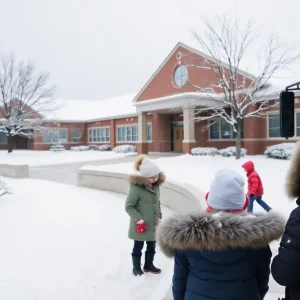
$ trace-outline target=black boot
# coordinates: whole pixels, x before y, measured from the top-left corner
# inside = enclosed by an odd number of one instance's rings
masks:
[[[161,269],[156,268],[153,264],[155,254],[153,253],[147,253],[146,251],[145,255],[145,259],[144,272],[150,272],[154,274],[159,274],[161,273]]]
[[[132,272],[134,276],[140,276],[144,274],[142,270],[141,269],[141,256],[132,256],[133,270]]]

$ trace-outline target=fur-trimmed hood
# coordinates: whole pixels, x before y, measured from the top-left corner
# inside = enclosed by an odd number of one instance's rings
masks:
[[[145,187],[147,188],[149,185],[147,178],[140,175],[130,175],[128,179],[128,182],[131,184],[135,184],[140,186]],[[160,185],[165,182],[165,180],[166,178],[164,173],[162,171],[160,174],[159,172],[159,177],[157,183],[159,185]]]
[[[287,175],[286,186],[286,190],[288,197],[293,199],[296,198],[300,198],[300,142],[297,142],[295,146],[295,150],[292,157],[290,166]]]
[[[215,251],[236,248],[261,248],[266,246],[274,240],[278,240],[284,232],[286,220],[277,213],[259,214],[232,214],[223,212],[215,213],[200,212],[202,213],[182,214],[176,215],[165,220],[158,228],[157,237],[157,241],[165,255],[169,257],[173,257],[176,250],[184,250],[186,249]]]

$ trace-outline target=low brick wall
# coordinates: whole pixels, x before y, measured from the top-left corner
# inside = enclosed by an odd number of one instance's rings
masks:
[[[184,187],[175,183],[167,181],[161,186],[160,192],[161,194],[161,204],[177,212],[190,212],[196,210],[204,210],[206,206],[204,194],[190,186],[185,185]],[[101,171],[79,169],[77,172],[77,185],[79,186],[104,190],[127,194],[129,189],[129,185],[127,179],[129,174],[120,173],[116,173]]]
[[[29,176],[29,166],[27,165],[18,165],[4,164],[0,164],[0,176],[3,176],[15,178],[28,178]]]

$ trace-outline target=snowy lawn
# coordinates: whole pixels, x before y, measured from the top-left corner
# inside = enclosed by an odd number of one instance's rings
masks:
[[[284,188],[286,173],[290,163],[290,160],[280,160],[268,158],[262,155],[252,156],[247,156],[239,160],[232,157],[225,157],[217,156],[213,157],[209,156],[192,156],[187,154],[181,156],[157,159],[156,161],[160,166],[169,181],[177,183],[181,185],[192,185],[194,189],[205,193],[209,190],[211,182],[216,172],[222,168],[228,168],[233,169],[241,173],[246,180],[246,175],[241,166],[244,162],[250,160],[254,161],[256,168],[262,179],[264,186],[264,200],[277,211],[281,212],[288,217],[292,209],[296,207],[295,202],[288,200],[285,194]],[[124,173],[130,173],[134,172],[132,163],[123,163],[115,165],[110,164],[101,166],[85,166],[81,169],[88,169],[103,170]],[[257,205],[254,206],[255,211],[264,211]]]
[[[161,287],[160,283],[164,275],[172,265],[172,261],[164,257],[159,250],[156,259],[156,263],[164,272],[160,275],[148,274],[138,278],[131,276],[131,258],[132,242],[127,237],[129,218],[124,210],[125,196],[111,193],[30,179],[4,179],[13,189],[13,194],[0,197],[0,263],[1,267],[0,280],[0,299],[11,300],[71,300],[75,299],[84,300],[100,300],[122,299],[127,300],[150,299],[151,295]],[[163,208],[164,216],[171,215],[171,211]]]
[[[0,164],[26,164],[32,166],[37,166],[50,165],[61,164],[76,163],[94,161],[100,161],[121,158],[127,155],[132,155],[132,153],[117,153],[110,151],[64,151],[60,152],[44,151],[38,151],[14,150],[13,153],[8,154],[6,150],[0,150]]]

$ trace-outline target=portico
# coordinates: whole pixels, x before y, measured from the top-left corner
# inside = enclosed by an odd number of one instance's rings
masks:
[[[175,151],[186,153],[190,153],[191,149],[196,146],[195,129],[195,112],[197,108],[204,107],[214,106],[220,102],[214,99],[210,95],[203,93],[192,92],[190,93],[185,93],[138,102],[134,103],[138,116],[138,137],[137,150],[139,154],[148,154],[147,129],[147,114],[153,114],[164,115],[164,119],[167,115],[176,114],[180,114],[184,117],[182,122],[177,122],[181,125],[173,128],[171,123],[169,129],[172,133],[174,142],[173,149]],[[175,143],[180,143],[181,148]]]

